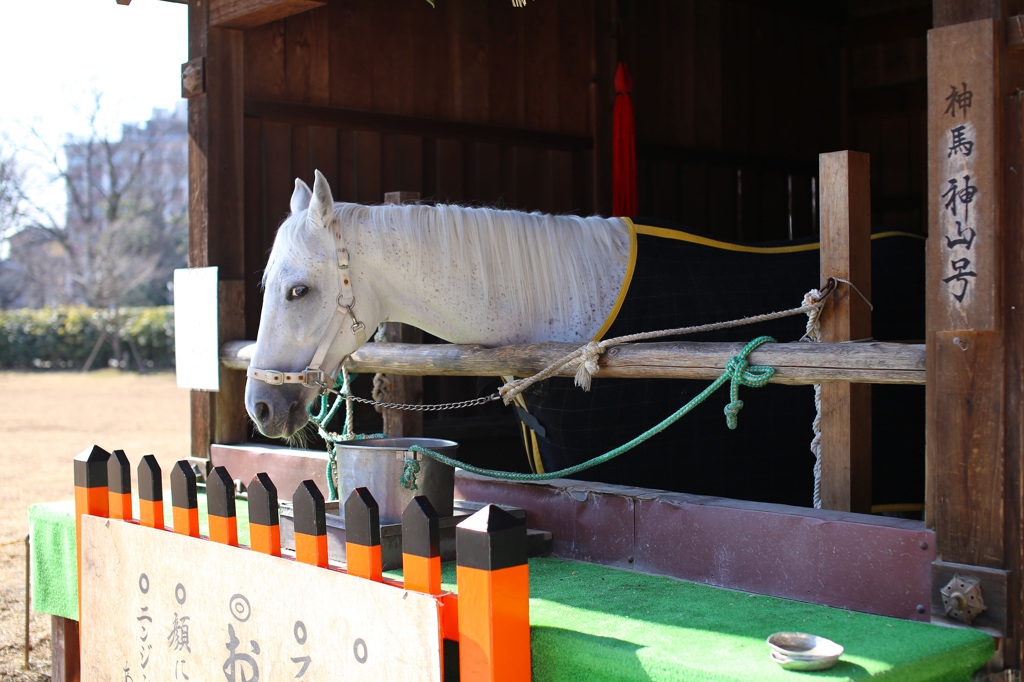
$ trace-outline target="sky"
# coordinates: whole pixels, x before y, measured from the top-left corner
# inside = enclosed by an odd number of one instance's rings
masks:
[[[114,0],[1,0],[0,5],[0,64],[5,64],[0,101],[0,144],[7,153],[14,150],[18,164],[30,174],[29,190],[36,196],[45,196],[52,172],[46,149],[56,149],[70,135],[81,135],[88,131],[87,114],[93,109],[94,92],[102,93],[100,115],[108,135],[119,137],[120,123],[148,121],[154,108],[172,109],[180,99],[180,67],[187,59],[187,5],[159,0],[132,0],[129,6],[118,5]],[[34,128],[39,134],[40,140],[29,131]]]

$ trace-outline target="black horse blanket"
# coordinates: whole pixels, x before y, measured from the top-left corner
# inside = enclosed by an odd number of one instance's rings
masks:
[[[577,478],[715,496],[804,505],[811,505],[814,459],[810,450],[814,411],[812,386],[769,385],[762,388],[740,388],[744,405],[737,430],[728,430],[722,409],[729,402],[727,385],[670,428],[614,460],[579,474]],[[647,219],[631,220],[632,250],[629,272],[616,306],[596,340],[640,332],[704,324],[799,307],[806,292],[820,286],[818,242],[808,241],[749,246],[723,242]],[[667,417],[706,387],[704,381],[601,378],[598,373],[588,394],[573,385],[573,379],[554,378],[528,388],[517,410],[528,455],[535,471],[556,471],[588,460],[623,444]],[[889,453],[873,461],[874,502],[878,504],[923,502],[923,387],[874,386],[873,433],[877,450]],[[881,231],[872,238],[873,330],[875,339],[903,341],[924,339],[924,239],[916,235]],[[805,315],[683,338],[695,341],[748,341],[766,333],[781,342],[798,340],[805,333]]]

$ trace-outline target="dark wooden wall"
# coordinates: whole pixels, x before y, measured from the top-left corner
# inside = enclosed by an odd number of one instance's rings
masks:
[[[284,217],[295,177],[311,181],[314,168],[326,173],[336,200],[378,204],[387,191],[418,191],[425,200],[588,215],[595,211],[593,157],[595,3],[591,0],[534,3],[526,13],[505,2],[439,2],[436,7],[408,0],[347,0],[245,31],[246,273],[255,283],[280,220]],[[260,301],[252,296],[246,312],[250,336],[255,334]]]
[[[424,199],[554,212],[606,213],[610,205],[610,152],[614,68],[620,59],[628,64],[634,81],[640,214],[671,220],[724,239],[755,242],[817,234],[817,159],[819,153],[846,148],[872,154],[873,223],[924,233],[924,33],[930,26],[930,0],[860,0],[848,3],[669,0],[535,0],[522,10],[500,0],[444,0],[435,7],[410,0],[347,0],[244,31],[246,275],[253,291],[296,177],[310,179],[315,167],[326,173],[338,200],[374,203],[393,190],[418,191]],[[259,297],[248,296],[246,319],[250,337],[258,324]]]

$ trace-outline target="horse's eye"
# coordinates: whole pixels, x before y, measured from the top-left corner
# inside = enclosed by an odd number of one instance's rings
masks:
[[[308,293],[308,287],[303,285],[299,285],[294,287],[289,290],[286,296],[286,300],[294,300],[300,298]]]

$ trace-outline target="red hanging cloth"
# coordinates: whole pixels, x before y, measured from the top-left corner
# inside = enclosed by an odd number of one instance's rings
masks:
[[[613,112],[613,136],[612,145],[613,165],[612,216],[635,216],[638,212],[638,204],[636,170],[634,109],[629,94],[632,89],[632,80],[625,63],[619,62],[614,81],[616,96]]]

